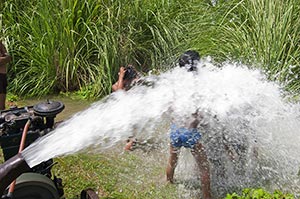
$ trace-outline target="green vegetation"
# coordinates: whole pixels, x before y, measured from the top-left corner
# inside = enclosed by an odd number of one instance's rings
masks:
[[[239,61],[264,69],[271,79],[283,83],[288,89],[296,94],[299,92],[299,52],[300,7],[296,0],[256,0],[252,1],[242,0],[220,0],[214,7],[209,0],[170,0],[166,1],[156,0],[151,1],[143,0],[126,0],[122,1],[92,0],[79,1],[75,0],[59,1],[55,0],[25,1],[10,0],[1,2],[0,26],[1,38],[5,41],[14,60],[10,67],[9,73],[10,91],[23,96],[43,96],[49,94],[61,92],[76,92],[84,98],[98,98],[109,94],[111,90],[111,85],[116,78],[119,66],[131,63],[144,72],[154,69],[162,71],[172,64],[178,55],[187,49],[191,48],[199,50],[202,55],[211,55],[217,62],[226,60]]]
[[[227,194],[226,198],[224,199],[294,199],[294,196],[290,194],[285,194],[278,190],[274,191],[274,193],[270,193],[266,191],[263,189],[244,189],[242,195],[239,195],[235,193],[231,194]]]
[[[294,0],[256,0],[248,1],[244,0],[233,4],[220,25],[220,29],[222,36],[217,42],[221,41],[224,45],[219,45],[221,53],[225,56],[229,56],[235,60],[240,60],[248,64],[252,64],[265,70],[271,80],[277,81],[283,84],[291,92],[299,93],[300,86],[298,77],[299,73],[300,47],[299,45],[300,39],[299,35],[300,31],[300,20],[297,16],[300,12],[300,7],[298,1]]]
[[[186,33],[190,32],[184,25],[183,20],[187,19],[184,12],[192,8],[190,3],[186,1],[138,1],[127,0],[121,1],[96,1],[92,0],[80,1],[76,0],[60,1],[22,1],[10,0],[4,2],[2,6],[1,24],[0,28],[3,36],[14,59],[10,71],[10,90],[21,95],[38,96],[60,91],[66,92],[71,91],[78,91],[85,94],[89,91],[91,97],[101,97],[110,93],[112,83],[117,74],[120,65],[132,63],[142,70],[146,72],[155,66],[162,67],[172,55],[180,52],[179,46],[185,43]]]
[[[79,195],[81,190],[88,188],[93,188],[101,198],[106,199],[121,198],[125,199],[144,198],[152,199],[163,198],[177,198],[176,187],[168,184],[163,179],[164,167],[160,167],[154,160],[150,165],[143,160],[141,155],[134,153],[115,154],[111,153],[101,154],[82,154],[84,153],[65,157],[60,159],[56,159],[58,165],[54,167],[53,171],[55,174],[63,179],[65,195],[66,199],[75,199]]]

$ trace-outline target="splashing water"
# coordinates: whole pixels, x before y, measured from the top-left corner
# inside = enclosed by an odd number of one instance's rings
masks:
[[[157,76],[149,76],[147,80],[155,82],[152,86],[137,86],[126,92],[120,91],[114,93],[64,122],[53,131],[35,142],[25,149],[22,153],[30,168],[50,158],[74,153],[89,147],[101,149],[106,149],[127,138],[133,134],[148,139],[155,137],[167,145],[168,141],[168,127],[162,127],[162,123],[169,124],[172,117],[183,119],[198,109],[203,113],[206,125],[199,127],[203,135],[202,140],[205,146],[211,165],[212,189],[219,195],[235,189],[251,186],[262,186],[272,190],[278,188],[299,194],[299,178],[297,174],[300,164],[300,156],[298,155],[300,139],[298,129],[300,125],[299,112],[299,104],[288,103],[281,95],[281,89],[276,83],[267,81],[264,75],[259,70],[251,70],[243,66],[235,64],[225,64],[220,68],[216,67],[210,61],[204,60],[199,64],[198,74],[187,72],[179,67]],[[180,160],[177,170],[179,176],[186,171],[181,164],[186,161],[187,154]]]

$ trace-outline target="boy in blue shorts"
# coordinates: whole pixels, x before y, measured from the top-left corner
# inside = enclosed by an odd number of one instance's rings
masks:
[[[176,167],[180,150],[181,147],[190,148],[191,152],[195,159],[200,170],[200,175],[201,183],[203,198],[208,199],[213,198],[211,197],[210,182],[210,177],[209,164],[207,156],[204,148],[202,144],[200,143],[201,135],[197,128],[200,122],[201,115],[197,111],[189,117],[185,122],[185,124],[176,123],[171,125],[170,141],[171,139],[170,148],[170,154],[166,171],[167,181],[173,183],[174,172]],[[179,58],[179,66],[187,69],[187,71],[197,71],[197,65],[200,59],[200,54],[196,51],[191,50],[186,52]]]

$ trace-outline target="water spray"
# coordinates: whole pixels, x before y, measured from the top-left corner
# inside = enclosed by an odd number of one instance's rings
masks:
[[[300,107],[298,103],[291,103],[284,98],[282,89],[278,84],[271,82],[258,70],[250,69],[242,65],[226,63],[220,68],[215,66],[209,61],[202,60],[197,74],[186,73],[184,69],[177,68],[157,76],[149,76],[150,81],[153,80],[154,84],[149,87],[143,85],[134,87],[127,92],[119,91],[93,104],[87,109],[76,114],[53,130],[33,143],[22,151],[22,157],[31,168],[51,158],[72,154],[87,148],[95,148],[99,151],[109,149],[117,143],[125,140],[130,136],[140,137],[144,139],[158,138],[166,147],[168,143],[168,127],[161,127],[162,122],[168,124],[169,116],[184,121],[186,117],[191,114],[197,109],[204,114],[203,126],[200,130],[203,135],[203,140],[212,169],[212,189],[217,193],[223,194],[227,192],[238,190],[244,187],[262,186],[269,190],[280,189],[290,191],[295,194],[299,194],[299,178],[297,174],[300,163],[299,153],[300,149],[299,144],[300,140],[298,129],[300,125],[299,117]],[[228,156],[223,145],[225,141],[233,153]]]
[[[94,148],[99,151],[106,150],[133,135],[143,140],[154,139],[166,146],[168,145],[168,132],[169,116],[183,121],[197,109],[204,114],[203,126],[200,130],[212,169],[212,189],[221,195],[245,187],[262,186],[269,190],[285,189],[297,194],[300,186],[297,180],[297,174],[300,163],[298,152],[300,149],[298,131],[300,106],[289,102],[284,98],[282,89],[277,83],[268,81],[261,71],[250,69],[243,65],[227,63],[223,64],[222,68],[217,67],[209,61],[202,60],[199,64],[197,74],[187,73],[184,69],[176,68],[156,76],[150,76],[145,79],[154,82],[150,86],[144,85],[136,86],[126,92],[121,91],[115,92],[109,96],[93,104],[87,109],[76,114],[53,131],[31,145],[22,152],[29,166],[33,166],[49,158],[57,157],[75,153],[88,148]],[[228,154],[223,142],[227,144],[232,153]],[[163,122],[168,127],[161,127]],[[285,187],[288,183],[289,187]]]

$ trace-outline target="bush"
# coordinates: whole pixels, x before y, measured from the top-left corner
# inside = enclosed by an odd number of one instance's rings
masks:
[[[236,193],[231,194],[227,194],[227,195],[225,199],[294,199],[294,196],[291,194],[287,193],[285,194],[278,190],[274,191],[274,193],[270,193],[265,190],[261,188],[257,188],[259,189],[244,189],[241,196]]]

